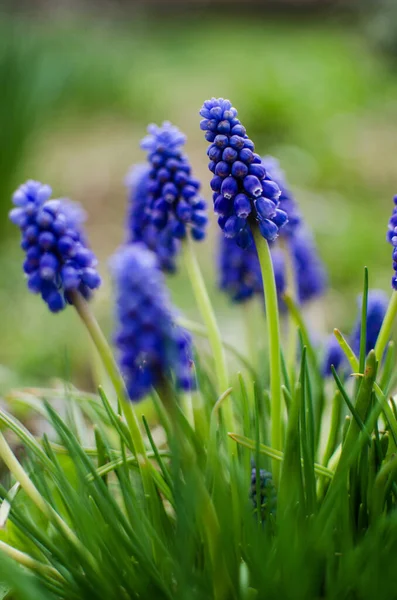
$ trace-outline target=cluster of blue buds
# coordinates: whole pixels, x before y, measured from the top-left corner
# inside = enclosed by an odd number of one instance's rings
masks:
[[[278,237],[279,231],[288,221],[287,213],[279,208],[280,188],[267,174],[260,156],[256,154],[254,144],[246,134],[246,130],[237,117],[237,111],[228,100],[213,98],[205,102],[199,114],[204,118],[199,125],[205,133],[205,139],[211,143],[207,151],[210,160],[209,169],[214,175],[210,184],[213,191],[214,209],[218,216],[218,222],[226,237],[233,238],[240,247],[247,248],[252,242],[251,225],[257,225],[262,236],[269,241],[273,241]]]
[[[236,245],[234,240],[221,235],[219,241],[219,285],[220,289],[227,293],[233,302],[242,303],[250,299],[256,294],[263,294],[263,286],[260,266],[256,248],[254,244],[249,245],[245,250]]]
[[[397,194],[394,199],[394,207],[393,212],[388,224],[387,241],[392,244],[393,248],[393,252],[392,254],[394,275],[393,275],[391,283],[392,283],[392,288],[397,291]]]
[[[175,323],[175,319],[163,279],[155,254],[147,249],[143,244],[137,243],[123,246],[114,256],[111,262],[111,266],[117,290],[116,303],[118,330],[115,341],[119,354],[120,369],[124,377],[131,400],[138,401],[164,380],[174,374],[178,388],[185,390],[193,388],[191,340],[189,334]]]
[[[51,188],[36,181],[29,180],[18,188],[12,197],[15,208],[10,211],[10,220],[20,228],[22,236],[21,246],[26,255],[23,268],[28,280],[28,287],[31,292],[40,294],[52,312],[58,312],[65,308],[67,303],[73,303],[72,292],[78,292],[88,299],[92,290],[99,287],[101,280],[96,268],[97,261],[95,255],[88,247],[82,227],[85,215],[80,206],[67,200],[50,200],[52,192]]]
[[[132,206],[130,212],[130,241],[142,241],[157,254],[161,268],[168,271],[175,271],[175,258],[180,248],[180,243],[189,233],[197,242],[205,238],[208,219],[205,202],[199,194],[200,182],[193,177],[190,162],[182,150],[186,138],[177,127],[165,121],[160,128],[153,124],[148,127],[148,135],[141,141],[141,148],[147,151],[148,166],[147,170],[141,167],[129,180],[131,187],[130,199]]]
[[[283,237],[289,237],[293,235],[302,222],[302,218],[296,201],[288,186],[284,171],[281,168],[278,160],[269,155],[262,158],[262,162],[267,174],[272,180],[276,182],[280,189],[281,193],[279,199],[279,206],[288,216],[288,221],[285,226],[281,229],[280,234]]]
[[[367,320],[366,327],[367,331],[366,340],[365,353],[367,356],[369,352],[374,349],[377,341],[388,306],[388,296],[384,291],[375,289],[368,292],[367,313]],[[323,374],[327,376],[331,375],[331,364],[337,370],[347,370],[347,362],[343,352],[334,336],[330,336],[327,342],[325,352],[323,363]],[[358,297],[359,314],[354,325],[350,339],[350,345],[355,354],[359,355],[360,349],[361,327],[362,295]]]
[[[271,473],[263,469],[259,469],[260,493],[260,499],[261,521],[265,522],[269,515],[275,515],[277,507],[277,493]],[[254,467],[251,472],[251,483],[249,496],[253,504],[254,509],[258,510],[257,491],[257,469]]]

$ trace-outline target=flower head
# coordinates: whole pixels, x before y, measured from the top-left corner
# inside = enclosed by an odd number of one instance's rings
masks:
[[[186,138],[177,128],[167,121],[159,127],[153,124],[148,127],[148,134],[141,142],[141,148],[147,151],[148,167],[139,165],[127,179],[127,184],[130,189],[130,202],[131,206],[129,222],[130,232],[129,241],[142,241],[157,254],[161,268],[168,271],[175,271],[175,258],[179,251],[181,240],[190,235],[196,240],[203,240],[206,234],[207,218],[205,201],[199,195],[200,183],[192,176],[190,162],[182,150]]]
[[[365,353],[367,355],[375,346],[386,312],[388,305],[388,296],[384,291],[375,289],[368,292],[367,313],[367,329]],[[358,301],[360,314],[356,321],[351,338],[351,346],[354,352],[358,355],[360,351],[361,319],[362,296],[359,296]]]
[[[263,288],[262,279],[259,261],[256,249],[254,244],[250,244],[246,249],[240,248],[233,240],[222,235],[219,240],[219,287],[228,294],[233,302],[240,303],[247,301],[255,294],[263,294]]]
[[[248,137],[245,129],[237,117],[237,111],[228,100],[212,98],[204,103],[200,113],[203,119],[199,125],[205,133],[205,139],[211,143],[207,151],[210,160],[209,167],[214,176],[211,181],[215,211],[218,215],[218,222],[226,237],[235,239],[236,243],[243,248],[249,246],[252,240],[251,226],[257,224],[262,236],[269,241],[276,240],[280,230],[288,220],[287,214],[279,208],[280,188],[266,172],[260,156],[256,154],[254,144]]]
[[[119,353],[119,362],[131,400],[137,401],[147,394],[153,386],[160,384],[174,372],[177,386],[182,389],[190,389],[193,385],[191,365],[191,342],[189,334],[175,323],[175,319],[155,254],[148,250],[143,244],[135,243],[120,248],[110,262],[117,290],[116,309],[118,328],[115,340]]]
[[[88,300],[92,290],[98,288],[101,282],[96,266],[97,262],[95,255],[88,247],[83,228],[85,214],[79,205],[68,200],[50,200],[52,191],[50,187],[35,181],[29,180],[18,188],[12,197],[15,208],[10,211],[10,220],[20,228],[22,236],[21,246],[26,256],[23,267],[28,279],[28,287],[31,292],[40,294],[52,312],[58,312],[65,308],[67,302],[73,303],[72,292],[79,292]]]
[[[294,234],[297,228],[301,224],[302,220],[296,201],[288,187],[284,171],[281,168],[278,160],[271,156],[266,156],[262,158],[262,162],[267,174],[272,180],[276,182],[280,189],[281,193],[279,199],[279,207],[288,214],[288,221],[285,226],[281,229],[280,234],[282,236],[288,237]]]
[[[397,194],[394,198],[394,204],[395,204],[392,215],[389,221],[387,235],[387,241],[392,244],[393,248],[393,252],[392,254],[394,275],[393,275],[391,283],[394,290],[397,290]]]

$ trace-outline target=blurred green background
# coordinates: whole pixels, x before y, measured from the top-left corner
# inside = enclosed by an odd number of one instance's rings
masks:
[[[88,212],[87,226],[93,248],[99,257],[105,282],[94,303],[94,311],[110,336],[112,327],[111,285],[107,272],[107,258],[123,239],[126,196],[123,180],[131,164],[144,159],[138,145],[148,122],[172,121],[188,134],[187,150],[206,197],[210,199],[205,142],[199,128],[198,110],[205,99],[212,96],[230,97],[261,154],[274,154],[282,163],[305,217],[314,231],[321,256],[327,264],[331,286],[324,301],[313,308],[310,317],[318,337],[335,326],[348,330],[354,318],[356,295],[360,292],[364,264],[370,268],[370,286],[388,289],[391,276],[391,251],[384,239],[397,185],[396,154],[397,124],[397,80],[393,52],[397,46],[392,25],[393,3],[383,2],[361,13],[352,5],[348,11],[329,2],[324,12],[317,7],[284,6],[276,12],[258,6],[235,14],[233,6],[208,2],[191,10],[163,3],[148,10],[129,10],[122,3],[106,5],[106,12],[92,5],[88,11],[46,10],[48,5],[0,14],[0,390],[15,384],[33,384],[73,370],[73,379],[88,384],[90,346],[73,310],[52,316],[40,300],[27,292],[22,273],[18,234],[6,221],[13,189],[28,177],[51,183],[56,197],[67,196],[82,203]],[[215,242],[218,232],[213,221],[208,243],[197,247],[225,337],[238,340],[242,327],[239,313],[216,290]],[[183,270],[169,280],[175,302],[185,313],[198,319]]]

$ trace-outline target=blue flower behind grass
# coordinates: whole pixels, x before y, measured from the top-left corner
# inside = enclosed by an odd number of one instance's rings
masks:
[[[15,208],[10,211],[10,220],[20,228],[22,236],[21,246],[26,255],[23,268],[26,275],[28,287],[31,292],[40,294],[52,312],[58,312],[65,308],[67,303],[73,303],[73,293],[78,292],[86,299],[90,298],[92,290],[99,287],[101,280],[96,268],[97,262],[95,255],[88,247],[83,228],[85,214],[79,205],[68,200],[50,200],[52,192],[51,188],[36,181],[29,180],[18,188],[12,197]]]
[[[388,306],[388,295],[382,290],[373,289],[368,291],[367,314],[367,330],[365,352],[366,357],[373,348],[374,350]],[[347,371],[348,367],[345,355],[334,335],[328,338],[326,344],[322,370],[325,376],[332,376],[331,365],[333,365],[336,371]],[[354,325],[350,339],[350,345],[354,353],[358,356],[360,352],[361,322],[362,296],[358,297],[359,314]]]
[[[365,352],[366,355],[375,348],[376,342],[387,310],[389,299],[387,294],[382,290],[373,289],[368,291],[367,314],[367,330]],[[351,338],[351,347],[358,357],[360,350],[361,316],[359,316],[354,326]],[[359,309],[361,315],[362,300],[362,296],[360,296],[358,300]]]
[[[193,385],[191,340],[189,334],[175,323],[175,316],[172,310],[162,274],[159,269],[155,254],[147,249],[143,244],[135,243],[123,247],[112,257],[111,266],[116,286],[116,312],[118,327],[115,342],[119,352],[120,368],[124,377],[129,395],[132,400],[137,401],[150,392],[151,388],[160,385],[174,373],[178,389],[185,390],[191,389]]]
[[[278,237],[279,231],[288,221],[287,213],[279,209],[280,188],[267,174],[260,156],[256,154],[254,144],[246,134],[246,130],[237,117],[237,111],[228,100],[212,98],[206,101],[200,111],[202,118],[200,126],[210,144],[207,151],[210,161],[208,166],[213,175],[210,185],[213,192],[214,209],[218,216],[218,222],[226,237],[234,239],[239,247],[246,248],[252,243],[251,225],[258,225],[261,235],[268,241],[273,241]]]
[[[141,241],[157,254],[160,267],[167,272],[176,271],[175,259],[180,249],[180,242],[188,235],[199,242],[205,238],[208,219],[206,209],[206,204],[199,194],[200,182],[192,176],[192,170],[188,158],[182,151],[186,139],[183,133],[169,122],[165,122],[159,127],[153,124],[148,127],[148,134],[141,142],[141,148],[147,151],[148,165],[137,165],[126,179],[130,197],[130,205],[128,242]]]
[[[263,295],[263,285],[259,261],[255,245],[251,244],[248,248],[243,249],[236,245],[234,240],[221,235],[219,241],[219,286],[222,291],[226,292],[233,302],[242,303],[250,299],[256,294]]]
[[[393,198],[395,206],[394,206],[393,212],[388,224],[387,241],[392,244],[393,248],[392,258],[393,260],[393,269],[395,272],[392,278],[392,288],[397,291],[397,195]]]

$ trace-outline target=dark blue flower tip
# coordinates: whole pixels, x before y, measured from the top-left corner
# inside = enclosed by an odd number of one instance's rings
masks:
[[[234,237],[236,242],[242,247],[248,246],[252,237],[251,228],[254,225],[258,226],[262,236],[269,241],[274,241],[287,223],[289,217],[287,207],[280,206],[281,212],[276,212],[282,193],[277,183],[267,172],[260,156],[256,154],[254,144],[248,137],[245,129],[237,117],[237,111],[228,100],[212,98],[204,103],[200,113],[203,118],[200,124],[206,138],[211,144],[206,152],[210,158],[209,169],[215,175],[210,182],[211,189],[215,192],[214,203],[215,212],[223,218],[217,221],[227,237]],[[246,222],[236,233],[231,225],[233,217],[244,218]],[[266,201],[271,202],[271,207],[266,205]],[[261,199],[258,205],[257,199]]]
[[[22,237],[21,245],[26,257],[22,268],[28,277],[28,289],[33,293],[40,294],[52,312],[58,312],[64,309],[67,303],[72,303],[72,296],[70,292],[80,292],[87,300],[91,295],[91,290],[98,288],[101,282],[100,277],[96,270],[97,261],[95,256],[88,246],[83,227],[85,213],[79,205],[66,199],[50,200],[52,192],[50,186],[30,180],[18,188],[13,197],[13,202],[16,207],[10,211],[10,220],[20,228]]]
[[[367,314],[367,330],[365,351],[366,355],[374,348],[387,310],[389,299],[387,294],[381,290],[374,289],[368,291]],[[358,299],[359,314],[353,329],[351,340],[351,346],[354,352],[358,355],[360,351],[361,323],[362,295],[360,295]]]
[[[262,166],[270,178],[277,184],[280,191],[281,192],[278,198],[279,208],[285,212],[288,216],[288,221],[283,227],[280,234],[287,237],[294,234],[295,229],[302,223],[302,218],[296,201],[288,186],[285,175],[277,159],[271,156],[266,156],[262,158]]]
[[[262,279],[259,261],[255,245],[252,240],[248,247],[244,248],[240,247],[235,240],[221,235],[219,239],[218,271],[219,275],[219,288],[229,296],[233,303],[244,303],[256,294],[263,295],[263,288]]]
[[[277,491],[271,473],[261,468],[259,471],[260,495],[259,504],[261,512],[261,518],[263,522],[270,515],[275,515],[277,508]],[[254,467],[251,472],[251,480],[250,484],[249,497],[252,502],[254,509],[258,509],[257,486],[257,469]]]
[[[127,242],[142,242],[157,255],[162,270],[174,272],[176,267],[175,260],[180,248],[180,240],[184,240],[189,235],[197,241],[205,239],[207,225],[206,204],[199,194],[200,184],[192,175],[191,165],[187,157],[182,151],[187,137],[169,122],[164,122],[162,126],[152,125],[148,126],[148,135],[142,140],[141,147],[147,151],[148,164],[135,166],[128,176],[126,182],[129,192],[129,213]],[[170,251],[172,237],[176,242]]]
[[[324,377],[332,377],[332,372],[331,367],[333,366],[337,372],[347,372],[348,365],[344,353],[334,335],[330,335],[326,342],[325,349],[322,366],[322,373]]]
[[[163,380],[174,377],[178,389],[188,390],[194,387],[191,341],[189,334],[175,323],[175,315],[171,306],[163,276],[158,267],[158,258],[143,243],[133,243],[120,248],[111,261],[111,267],[116,287],[116,314],[118,325],[115,341],[119,354],[119,362],[131,400],[138,401],[150,392],[151,388],[161,384]]]
[[[395,272],[391,280],[391,284],[393,289],[397,291],[397,270],[396,266],[397,260],[397,201],[397,195],[393,198],[394,204],[393,212],[388,224],[387,240],[393,247],[393,251],[392,255],[393,261],[393,269]]]

